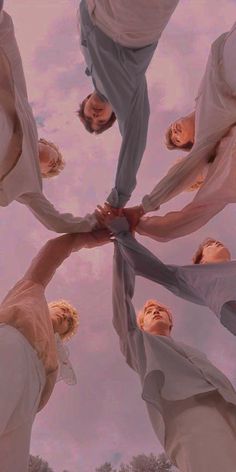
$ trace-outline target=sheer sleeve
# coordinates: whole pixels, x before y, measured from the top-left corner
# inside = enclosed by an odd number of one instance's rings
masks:
[[[95,228],[97,222],[96,218],[94,214],[88,214],[84,217],[75,217],[69,213],[61,213],[55,209],[55,208],[51,203],[44,195],[43,193],[27,193],[20,196],[17,201],[28,206],[28,207],[39,221],[48,229],[60,233],[69,233],[88,232]]]
[[[35,283],[39,283],[46,287],[52,278],[55,273],[57,269],[62,263],[71,253],[73,251],[79,250],[83,247],[86,237],[84,233],[78,234],[70,234],[64,235],[54,239],[49,240],[42,248],[36,256],[32,261],[29,267],[24,276],[25,279],[33,280]]]
[[[221,211],[229,203],[236,202],[236,189],[235,185],[236,179],[236,125],[230,131],[222,140],[217,149],[216,156],[213,162],[207,165],[207,174],[202,185],[196,194],[192,202],[186,206],[181,210],[168,213],[164,216],[142,217],[137,228],[137,232],[150,237],[159,241],[167,241],[173,239],[192,233],[208,222],[214,216]],[[145,203],[144,208],[146,212],[155,209],[159,201],[156,186],[146,201],[144,196]],[[192,184],[193,179],[188,183]],[[182,162],[177,164],[178,167]],[[175,166],[171,171],[177,167]]]
[[[194,148],[187,157],[179,162],[169,170],[167,174],[161,179],[149,194],[144,196],[142,203],[145,212],[155,211],[164,203],[185,190],[194,180],[204,168],[206,164],[206,157],[202,156],[201,150],[194,152]]]
[[[165,216],[146,216],[141,218],[136,230],[139,234],[151,237],[153,239],[162,242],[169,241],[192,233],[197,230],[209,221],[210,219],[224,208],[225,203],[218,201],[212,201],[202,202],[194,201],[181,210],[167,213]]]
[[[107,230],[99,230],[89,233],[67,234],[48,241],[42,248],[31,263],[23,278],[25,279],[32,280],[36,283],[38,283],[46,287],[52,278],[56,270],[71,253],[79,250],[82,248],[91,248],[109,241],[108,237],[109,233]],[[101,235],[105,237],[102,240]],[[96,235],[99,235],[98,239]]]
[[[65,346],[60,337],[58,333],[55,334],[55,335],[57,354],[59,366],[58,374],[57,378],[57,382],[63,380],[66,384],[71,385],[75,385],[77,382],[76,374],[75,373],[72,365],[69,358],[69,350],[67,346]]]

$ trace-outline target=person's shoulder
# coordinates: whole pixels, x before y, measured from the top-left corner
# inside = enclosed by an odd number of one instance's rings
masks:
[[[10,29],[14,30],[14,26],[13,21],[11,17],[5,10],[1,10],[0,13],[0,33],[2,29],[5,29],[5,27],[12,28]]]
[[[1,304],[1,308],[5,307],[12,304],[16,304],[21,302],[24,300],[30,300],[30,299],[35,301],[38,297],[39,296],[41,297],[44,293],[44,288],[41,284],[37,283],[32,280],[22,278],[24,279],[19,280],[9,291]]]
[[[205,353],[194,347],[189,345],[182,342],[178,342],[178,344],[184,351],[188,357],[193,359],[194,358],[202,359],[207,360],[207,357]]]

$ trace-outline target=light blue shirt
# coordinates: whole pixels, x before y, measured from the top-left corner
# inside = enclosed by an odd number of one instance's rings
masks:
[[[114,207],[122,207],[127,203],[136,184],[136,176],[146,145],[149,116],[150,112],[145,73],[155,51],[157,43],[136,49],[127,48],[116,43],[92,23],[84,0],[81,1],[80,8],[81,43],[87,66],[86,73],[91,76],[96,91],[104,96],[110,103],[117,118],[122,139],[118,162],[115,184],[107,200]]]
[[[226,401],[236,405],[236,392],[227,377],[212,364],[203,353],[192,347],[176,341],[169,336],[152,335],[138,328],[132,300],[135,288],[135,276],[140,275],[162,285],[179,296],[200,304],[207,304],[207,288],[204,289],[204,293],[199,290],[201,283],[200,273],[195,287],[194,288],[195,277],[188,281],[183,279],[176,266],[167,266],[135,240],[119,220],[112,223],[112,229],[116,236],[113,272],[113,323],[120,340],[120,347],[128,365],[138,373],[142,387],[142,398],[145,400],[152,425],[160,441],[164,446],[165,428],[163,417],[164,400],[174,401],[190,398],[196,395],[216,390]],[[203,274],[205,268],[206,277],[202,278],[202,286],[209,279],[208,288],[214,290],[214,284],[220,277],[223,284],[224,282],[220,275],[220,270],[216,271],[216,278],[210,266],[218,264],[200,265]],[[192,266],[193,272],[198,273],[196,266]],[[229,265],[228,277],[232,272]],[[219,289],[216,282],[215,291]]]

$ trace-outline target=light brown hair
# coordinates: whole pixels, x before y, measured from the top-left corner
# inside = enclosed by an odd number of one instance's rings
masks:
[[[79,107],[77,111],[77,115],[78,115],[85,128],[89,133],[100,134],[107,130],[108,129],[113,126],[113,125],[116,120],[116,116],[114,112],[112,110],[112,113],[109,119],[105,124],[101,125],[99,129],[95,130],[92,128],[90,120],[88,120],[84,113],[84,110],[87,99],[91,97],[92,94],[89,94],[82,102]]]
[[[216,242],[216,239],[208,237],[209,238],[205,238],[199,246],[197,250],[193,256],[192,260],[193,262],[193,264],[200,264],[202,259],[204,247],[206,246],[206,244],[212,243]]]

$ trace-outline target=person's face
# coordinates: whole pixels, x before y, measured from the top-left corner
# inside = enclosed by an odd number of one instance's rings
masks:
[[[59,157],[57,151],[47,144],[39,142],[38,146],[39,148],[39,155],[40,167],[42,174],[46,174],[50,172],[53,168],[57,166],[58,161]]]
[[[60,336],[69,332],[73,324],[73,320],[71,316],[64,308],[55,306],[56,307],[51,307],[49,308],[50,316],[52,321],[54,332],[59,334]]]
[[[168,336],[170,334],[171,322],[168,313],[165,308],[158,305],[154,305],[149,307],[145,310],[145,312],[143,324],[143,330],[151,334],[160,335],[164,335]]]
[[[176,147],[181,147],[185,145],[189,142],[194,142],[194,124],[193,120],[192,120],[187,117],[184,117],[177,120],[173,123],[171,125],[171,139],[173,143]]]
[[[219,241],[211,241],[205,245],[204,246],[202,253],[202,258],[200,262],[202,264],[213,263],[226,262],[230,261],[231,257],[229,250]]]
[[[103,101],[95,92],[88,98],[86,98],[84,108],[84,114],[86,118],[90,123],[93,130],[98,131],[101,127],[101,126],[106,124],[109,120],[112,114],[112,109],[110,104],[106,101]]]

